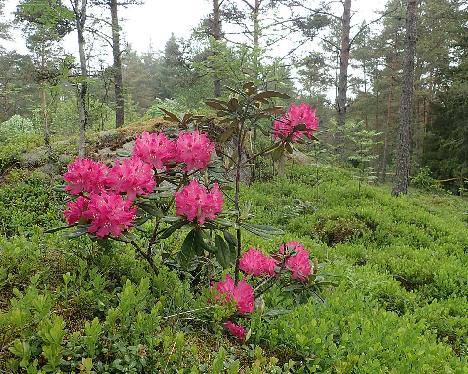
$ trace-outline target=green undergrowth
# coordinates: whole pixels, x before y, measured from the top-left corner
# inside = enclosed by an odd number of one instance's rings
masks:
[[[190,279],[180,279],[175,271],[161,265],[161,259],[156,255],[159,273],[153,275],[131,248],[120,242],[113,248],[105,248],[85,238],[70,240],[58,234],[44,234],[44,229],[61,224],[62,197],[51,190],[49,177],[39,172],[15,171],[0,185],[0,358],[0,371],[7,372],[189,373],[468,373],[468,202],[461,198],[415,191],[395,199],[385,187],[358,186],[350,170],[328,167],[318,168],[292,165],[283,176],[270,181],[259,181],[243,189],[243,202],[251,202],[254,222],[273,225],[283,229],[284,235],[268,240],[244,233],[245,250],[252,245],[273,253],[283,241],[302,241],[318,260],[321,272],[329,274],[337,283],[299,306],[275,288],[263,299],[265,307],[258,307],[250,320],[251,335],[244,345],[227,339],[218,324],[206,324],[206,315],[184,313],[206,307],[206,299],[195,297]],[[182,233],[165,244],[165,252],[180,248]]]

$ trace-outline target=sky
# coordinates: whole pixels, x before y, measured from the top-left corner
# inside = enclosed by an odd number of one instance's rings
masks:
[[[211,12],[211,0],[145,0],[144,4],[139,6],[131,6],[124,10],[120,14],[124,20],[121,25],[124,30],[124,40],[130,44],[133,49],[139,52],[146,52],[150,46],[156,51],[163,49],[166,42],[173,32],[178,37],[188,38],[192,29],[198,25],[201,19]],[[385,0],[353,0],[352,8],[355,13],[355,22],[359,23],[363,20],[372,20],[375,16],[375,10],[383,10]],[[14,40],[5,44],[8,49],[15,49],[23,54],[27,52],[20,30],[15,30],[14,35]],[[5,16],[11,20],[19,0],[5,0]],[[65,49],[71,53],[75,53],[76,35],[70,33],[65,40]],[[310,0],[303,1],[313,3]]]

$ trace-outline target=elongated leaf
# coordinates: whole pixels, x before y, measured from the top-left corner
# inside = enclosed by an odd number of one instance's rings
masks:
[[[163,216],[161,220],[165,222],[171,223],[176,222],[180,220],[180,217],[176,216]]]
[[[78,226],[76,230],[70,233],[68,233],[64,234],[64,237],[69,238],[76,238],[83,235],[87,233],[87,230],[88,226]]]
[[[258,94],[254,95],[252,99],[256,101],[260,101],[264,102],[266,99],[275,98],[289,99],[291,97],[288,95],[280,92],[269,90],[258,93]]]
[[[235,237],[227,230],[223,230],[223,234],[225,239],[227,243],[232,245],[235,246],[237,245],[237,241]]]
[[[62,226],[49,229],[43,232],[49,234],[61,231],[69,228],[74,226],[76,225],[65,225],[67,226]]]
[[[243,227],[250,232],[261,237],[268,239],[272,237],[273,236],[285,234],[282,230],[266,225],[248,224],[246,223],[241,225]]]
[[[173,113],[161,107],[159,107],[160,110],[164,112],[166,116],[165,119],[171,121],[171,122],[180,123],[179,118]]]
[[[180,263],[182,267],[187,269],[189,265],[191,260],[195,257],[195,248],[196,228],[188,233],[182,244],[181,249],[178,255],[178,258]]]
[[[290,143],[286,143],[284,147],[285,149],[289,154],[293,154],[294,150],[291,144]]]
[[[274,317],[284,315],[291,313],[291,310],[285,309],[270,309],[265,312],[264,316],[269,317]]]
[[[223,268],[227,268],[228,267],[232,264],[233,260],[233,258],[231,258],[231,253],[228,245],[225,241],[220,235],[216,235],[215,239],[215,243],[217,250],[216,254],[216,258],[219,263]]]
[[[142,225],[149,220],[149,216],[143,216],[145,217],[140,217],[135,220],[135,226],[140,226]]]
[[[275,106],[273,107],[263,109],[264,114],[265,113],[272,114],[281,114],[285,111],[283,106]]]
[[[237,126],[231,126],[223,132],[218,138],[218,143],[222,144],[229,140],[236,132],[237,130]]]
[[[149,214],[155,217],[161,218],[164,215],[161,209],[153,207],[152,205],[145,203],[139,203],[138,206],[143,210]]]
[[[172,225],[166,229],[160,234],[160,238],[163,239],[165,239],[171,236],[174,232],[182,227],[186,224],[186,221],[184,220],[180,220]]]
[[[183,117],[182,120],[182,124],[184,124],[184,125],[188,123],[189,123],[189,122],[193,117],[194,116],[190,113],[186,113]]]
[[[274,161],[278,161],[282,156],[284,152],[284,147],[282,146],[278,146],[274,151],[270,152],[272,160]]]
[[[131,152],[123,149],[118,149],[120,150],[117,150],[116,154],[118,155],[116,156],[123,157],[129,157],[133,154]]]
[[[210,243],[210,238],[206,235],[204,231],[200,230],[197,230],[196,233],[195,241],[197,248],[197,254],[201,255],[205,254],[202,252],[205,250],[211,253],[215,254],[217,250],[215,246]]]
[[[206,100],[205,103],[212,108],[217,110],[221,110],[223,111],[227,109],[227,103],[223,101],[212,99],[210,100]]]
[[[237,99],[235,98],[231,98],[227,104],[229,110],[233,112],[235,112],[239,107],[239,103]]]

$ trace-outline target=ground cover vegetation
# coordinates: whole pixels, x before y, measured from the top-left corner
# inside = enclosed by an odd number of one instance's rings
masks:
[[[50,175],[40,170],[14,169],[4,176],[0,193],[3,209],[1,213],[2,247],[2,310],[0,317],[2,340],[2,370],[17,372],[253,372],[446,372],[463,373],[466,369],[468,320],[466,249],[468,243],[465,199],[442,192],[415,191],[410,195],[394,199],[386,188],[363,184],[359,178],[361,171],[333,166],[324,158],[306,163],[289,160],[282,174],[240,185],[240,203],[259,227],[273,226],[284,231],[281,235],[265,238],[243,229],[243,282],[256,288],[268,278],[268,262],[284,243],[298,242],[311,253],[309,266],[320,288],[290,279],[286,284],[276,281],[253,303],[251,296],[236,296],[234,282],[222,275],[235,269],[235,263],[223,264],[223,256],[212,254],[211,273],[194,265],[191,270],[180,256],[192,228],[179,229],[159,243],[152,256],[157,272],[129,241],[145,239],[144,231],[132,229],[128,240],[102,242],[79,231],[45,233],[46,229],[64,224],[63,213],[69,200],[60,189],[50,189]],[[170,212],[196,221],[200,210],[191,219],[184,207]],[[231,293],[212,293],[216,290],[233,290],[232,297],[221,298]],[[262,249],[259,253],[248,251],[250,247]],[[226,209],[235,205],[226,198]],[[126,166],[124,160],[115,170]],[[147,134],[139,137],[141,144]],[[189,262],[198,264],[192,256]]]

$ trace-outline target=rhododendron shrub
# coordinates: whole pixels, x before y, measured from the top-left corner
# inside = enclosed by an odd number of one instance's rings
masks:
[[[310,263],[310,254],[301,244],[294,242],[285,244],[270,256],[256,248],[250,248],[243,254],[242,231],[247,231],[266,238],[283,233],[269,226],[250,223],[251,213],[243,211],[240,202],[241,170],[259,157],[293,149],[291,144],[313,138],[319,124],[314,110],[305,104],[293,105],[285,112],[275,104],[274,99],[287,99],[286,95],[273,91],[260,91],[251,83],[247,83],[228,100],[211,100],[206,103],[216,110],[216,117],[186,114],[180,120],[175,114],[165,111],[166,119],[176,123],[179,130],[169,129],[165,132],[144,132],[136,137],[134,149],[127,157],[108,164],[88,159],[77,159],[70,164],[64,176],[65,190],[71,197],[63,213],[67,223],[75,229],[74,238],[87,232],[92,240],[107,247],[112,240],[124,241],[134,248],[136,255],[141,256],[156,274],[159,270],[154,261],[156,249],[160,261],[193,280],[193,287],[202,284],[200,277],[210,281],[211,305],[225,309],[227,314],[219,327],[241,341],[248,339],[247,328],[238,322],[254,313],[256,299],[275,285],[285,292],[289,289],[313,290],[318,286],[316,266]],[[245,148],[249,135],[259,128],[272,144],[260,152],[247,156]],[[168,251],[163,245],[156,245],[180,230],[185,236],[176,257],[172,248]],[[225,132],[219,136],[219,148],[200,128],[217,121]],[[223,151],[222,142],[229,139],[234,143],[234,153],[230,155]],[[223,210],[226,196],[233,204],[233,210]],[[227,194],[227,184],[234,185],[234,190]]]

